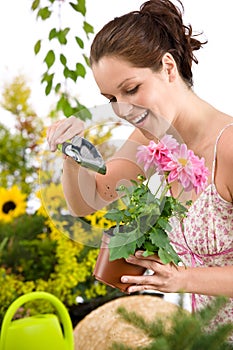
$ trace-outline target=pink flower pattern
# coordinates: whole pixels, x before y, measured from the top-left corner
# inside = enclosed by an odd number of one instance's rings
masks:
[[[212,182],[200,195],[190,208],[188,214],[183,223],[184,229],[173,217],[172,222],[174,229],[169,233],[169,237],[172,242],[174,247],[184,262],[188,266],[221,266],[232,265],[233,259],[233,204],[223,199],[219,194],[214,183],[214,179],[216,152],[216,147],[215,149],[214,162],[212,172]],[[221,310],[213,321],[209,328],[214,327],[214,325],[226,322],[233,322],[233,298],[230,298],[228,304]],[[202,295],[195,295],[196,308],[200,309],[209,303],[214,297]],[[233,333],[229,340],[233,343]]]

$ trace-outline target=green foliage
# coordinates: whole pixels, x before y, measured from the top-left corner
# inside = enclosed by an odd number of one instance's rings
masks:
[[[144,347],[140,346],[140,350],[199,350],[203,349],[208,350],[233,350],[233,345],[228,342],[228,338],[233,331],[233,324],[231,323],[216,325],[216,329],[211,331],[207,330],[208,325],[219,310],[228,301],[224,298],[219,297],[203,310],[194,314],[187,313],[184,309],[180,308],[171,316],[164,321],[160,319],[157,319],[151,322],[144,320],[141,316],[134,312],[127,312],[125,308],[120,307],[117,311],[125,321],[139,329],[141,329],[150,340],[150,344]],[[139,350],[139,348],[132,348],[123,344],[115,343],[109,348],[113,350]]]
[[[39,145],[41,142],[44,130],[42,121],[37,115],[29,103],[29,101],[31,94],[31,90],[28,85],[24,76],[18,75],[8,83],[4,83],[1,101],[1,106],[12,114],[15,118],[14,133],[5,126],[1,124],[0,129],[0,187],[8,187],[13,185],[11,184],[18,184],[21,189],[26,193],[30,193],[35,185],[37,178],[38,163],[36,162],[36,158],[39,152]]]
[[[34,214],[35,215],[24,215],[19,217],[7,224],[0,223],[0,241],[7,240],[4,250],[0,254],[0,265],[4,266],[14,274],[18,274],[22,276],[25,281],[34,281],[40,278],[47,279],[54,268],[57,261],[55,256],[56,248],[56,242],[50,239],[49,234],[49,230],[46,224],[46,218],[42,216]],[[43,235],[40,239],[40,235],[43,231]]]
[[[178,264],[180,259],[170,243],[167,233],[171,230],[171,226],[168,221],[172,215],[180,219],[184,216],[187,210],[179,201],[172,197],[166,195],[165,190],[158,199],[148,188],[148,183],[144,184],[144,177],[138,176],[138,182],[132,180],[132,185],[128,188],[122,186],[117,190],[124,195],[121,198],[125,206],[123,209],[112,209],[104,216],[108,219],[116,222],[116,226],[113,231],[113,235],[109,243],[110,253],[110,260],[114,260],[120,258],[126,258],[138,249],[144,250],[144,256],[148,256],[157,252],[163,263],[167,263],[171,262]]]
[[[48,33],[49,49],[47,53],[43,54],[43,43],[41,39],[38,39],[34,46],[34,53],[43,55],[43,61],[46,67],[41,79],[41,82],[45,84],[45,94],[48,95],[54,92],[57,97],[56,112],[61,111],[67,117],[78,114],[85,107],[80,104],[76,97],[71,95],[72,84],[76,83],[79,78],[85,78],[86,74],[86,70],[89,66],[89,61],[85,52],[85,40],[89,40],[89,35],[94,32],[93,26],[85,20],[86,12],[86,0],[77,0],[73,2],[45,0],[43,4],[38,0],[33,0],[30,10],[34,11],[38,20],[46,21],[51,21],[52,27]],[[77,19],[77,23],[80,23],[80,29],[77,36],[77,30],[73,31],[71,27],[62,25],[61,20],[63,13],[70,13],[71,18],[73,14]],[[78,62],[70,63],[68,47],[72,47],[72,51],[77,58],[78,56]],[[54,18],[57,24],[54,28]],[[84,33],[85,38],[81,37]]]

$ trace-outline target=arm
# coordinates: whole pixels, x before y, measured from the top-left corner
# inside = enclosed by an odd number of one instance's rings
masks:
[[[130,184],[130,179],[136,179],[139,174],[143,174],[143,171],[136,162],[136,155],[137,147],[143,142],[147,141],[137,129],[132,134],[116,154],[106,163],[107,169],[106,175],[97,174],[93,172],[81,167],[71,159],[67,158],[64,162],[62,182],[65,198],[73,215],[80,216],[84,216],[102,208],[117,198],[116,188],[123,183],[125,185]]]
[[[142,135],[140,131],[135,130],[119,150],[107,163],[107,171],[106,175],[100,175],[79,166],[73,159],[66,157],[64,161],[62,179],[63,190],[66,201],[70,211],[75,216],[84,216],[102,208],[117,198],[116,188],[121,184],[127,185],[131,179],[135,179],[139,173],[143,175],[143,171],[136,162],[136,155],[137,147],[142,144],[147,144],[148,140]],[[74,137],[75,135],[83,133],[84,127],[83,122],[76,118],[71,117],[55,123],[49,129],[47,139],[52,151],[56,150],[58,144]]]

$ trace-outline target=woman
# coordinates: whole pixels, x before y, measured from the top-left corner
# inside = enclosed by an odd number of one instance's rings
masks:
[[[229,304],[218,314],[216,322],[233,321],[233,156],[233,118],[219,111],[196,95],[192,89],[192,63],[197,61],[192,51],[202,48],[203,43],[192,36],[192,28],[183,24],[181,10],[168,0],[152,0],[144,3],[139,10],[116,18],[104,26],[94,39],[91,49],[90,61],[94,76],[101,93],[111,102],[133,106],[140,106],[145,109],[141,114],[121,113],[123,117],[133,124],[136,128],[120,152],[108,163],[106,176],[94,175],[81,168],[69,158],[64,161],[63,185],[67,202],[74,215],[82,216],[106,205],[117,197],[115,189],[119,183],[135,178],[141,170],[135,162],[135,153],[138,144],[148,144],[149,140],[158,137],[157,120],[162,118],[175,129],[189,148],[200,157],[204,157],[210,174],[207,188],[197,197],[193,197],[193,202],[183,230],[174,229],[170,237],[188,268],[163,265],[156,255],[145,258],[139,252],[127,260],[131,263],[137,264],[154,271],[154,275],[136,276],[122,276],[122,282],[136,284],[127,290],[131,292],[153,289],[163,292],[183,292],[195,294],[192,307],[199,308],[206,304],[213,296],[224,295],[230,298]],[[48,132],[48,141],[53,152],[58,144],[83,132],[84,124],[72,116],[51,126]]]

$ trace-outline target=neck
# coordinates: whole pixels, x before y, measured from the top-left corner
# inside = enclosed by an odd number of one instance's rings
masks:
[[[186,143],[189,148],[194,149],[202,142],[203,142],[207,135],[206,130],[211,127],[211,118],[213,122],[214,115],[216,115],[217,110],[212,106],[203,100],[198,97],[191,89],[185,91],[185,97],[183,93],[180,100],[180,101],[184,101],[179,104],[179,108],[173,121],[173,126],[181,136],[182,140]]]

